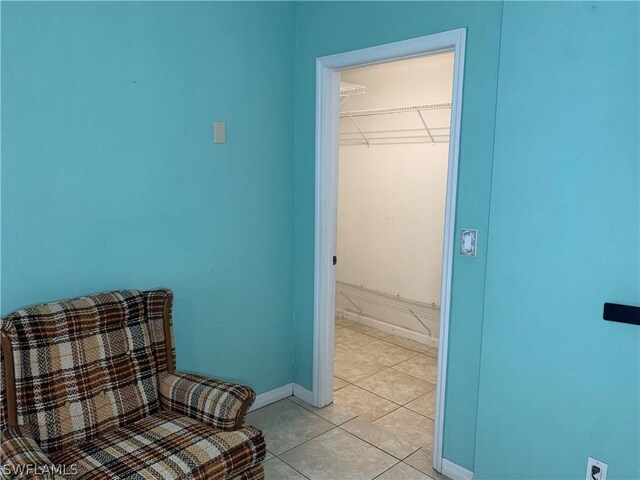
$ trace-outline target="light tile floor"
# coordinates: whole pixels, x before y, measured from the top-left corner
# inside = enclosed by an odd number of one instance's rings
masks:
[[[447,478],[432,470],[433,425],[436,387],[437,349],[343,319],[336,319],[334,403],[319,410],[293,396],[250,413],[246,422],[262,429],[266,437],[268,453],[265,468],[266,480],[442,480]]]

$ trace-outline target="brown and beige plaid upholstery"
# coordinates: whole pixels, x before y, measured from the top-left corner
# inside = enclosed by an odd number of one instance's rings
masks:
[[[94,437],[104,430],[133,422],[158,411],[157,361],[152,346],[151,332],[143,294],[136,291],[120,291],[99,294],[72,300],[33,306],[13,313],[4,319],[2,331],[9,339],[13,354],[18,425],[23,425],[30,429],[41,450],[48,453]]]
[[[44,480],[63,480],[63,477],[56,475],[56,471],[52,462],[42,451],[28,431],[19,427],[10,427],[3,430],[1,434],[0,453],[0,460],[2,467],[0,470],[0,478],[28,478],[35,477]]]
[[[141,293],[144,299],[151,337],[151,347],[155,357],[157,372],[159,374],[165,372],[174,370],[176,363],[175,345],[173,344],[172,317],[173,293],[167,289],[157,289]],[[167,339],[169,339],[170,352],[167,352]]]
[[[227,480],[265,480],[265,475],[264,468],[262,464],[257,464],[242,471],[232,476]]]
[[[21,461],[47,462],[52,459],[57,463],[76,462],[88,472],[99,463],[98,476],[80,472],[78,478],[117,478],[128,479],[157,478],[258,479],[263,477],[261,463],[264,456],[264,438],[258,430],[251,428],[241,429],[246,411],[256,397],[251,388],[189,374],[175,373],[175,353],[172,340],[171,311],[173,296],[170,290],[160,289],[144,292],[129,290],[107,292],[69,300],[31,306],[4,317],[1,330],[13,368],[8,368],[0,354],[0,425],[3,436],[3,465]],[[15,387],[14,427],[9,428],[6,379]],[[119,476],[112,476],[115,471],[126,472]]]
[[[245,469],[260,464],[266,455],[266,446],[261,432],[253,427],[247,427],[231,432],[221,431],[189,417],[166,411],[145,418],[131,425],[111,430],[95,439],[67,449],[51,458],[55,463],[69,465],[76,464],[78,471],[73,480],[143,479],[154,480],[177,478],[200,480],[228,478]]]
[[[1,347],[0,348],[0,432],[4,431],[8,426],[8,419],[7,400],[5,378],[5,373],[4,360]]]
[[[163,408],[191,417],[221,430],[233,430],[243,424],[246,411],[256,398],[253,390],[241,385],[217,381],[213,379],[195,375],[181,373],[183,374],[166,374],[160,382],[160,400]]]

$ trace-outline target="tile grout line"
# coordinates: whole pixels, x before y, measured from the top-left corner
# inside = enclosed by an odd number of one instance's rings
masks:
[[[405,350],[409,350],[418,354],[425,354],[430,351],[431,351],[436,347],[429,348],[424,352],[417,350],[414,348],[404,346],[385,339],[385,338],[376,337],[360,331],[347,328],[348,327],[342,327],[353,332],[368,336],[373,340],[369,342],[359,346],[364,346],[374,342],[376,340],[382,341],[392,346],[405,349]],[[349,348],[348,346],[344,348]]]
[[[337,390],[341,390],[350,386],[353,386],[384,400],[390,402],[399,407],[404,407],[415,413],[431,420],[435,420],[427,416],[415,411],[410,408],[405,407],[410,403],[434,391],[435,387],[432,389],[422,394],[421,394],[405,403],[399,403],[385,397],[381,395],[366,389],[366,388],[355,383],[347,383],[349,384],[344,386]],[[378,372],[358,380],[358,382],[368,378],[381,372]],[[387,412],[382,416],[385,416],[393,412]],[[383,417],[379,417],[372,421],[378,420]],[[424,381],[427,383],[434,385],[430,382]],[[417,376],[412,378],[418,378]],[[399,373],[404,373],[403,371]],[[407,374],[411,376],[413,375]],[[394,411],[398,409],[392,410]]]
[[[280,458],[280,455],[283,455],[315,439],[324,434],[336,429],[337,428],[341,428],[332,424],[332,428],[316,435],[290,448],[278,454],[279,455],[273,454],[282,460],[283,462],[287,463],[284,459]]]
[[[358,439],[385,454],[401,462],[421,449],[423,447],[419,447],[406,456],[401,459],[382,449],[362,438],[346,430],[340,426],[332,423],[333,427],[326,431],[312,437],[276,455],[275,453],[271,452],[275,456],[288,465],[295,469],[296,468],[292,466],[279,456],[285,454],[333,430],[338,429]],[[317,415],[313,412],[306,410],[311,413],[328,422],[329,421]],[[360,417],[359,414],[348,421],[350,421]],[[348,422],[344,422],[343,425]]]
[[[432,421],[434,421],[434,419],[432,419],[427,416],[421,414],[410,409],[403,405],[404,406],[401,406],[397,409],[387,413],[375,420],[370,423],[373,423],[393,413],[395,413],[399,410],[403,408],[409,411],[410,412]]]
[[[411,376],[414,378],[430,384],[435,387],[426,392],[421,394],[405,403],[399,403],[367,389],[363,386],[359,385],[355,383],[351,384],[377,396],[398,405],[403,406],[427,394],[432,392],[437,387],[431,382],[426,381],[407,373],[405,374]],[[375,375],[380,372],[367,376],[357,382],[359,382]],[[401,372],[397,371],[400,373],[404,373],[406,372]]]
[[[404,462],[404,460],[401,460],[388,469],[381,473],[377,476],[372,479],[372,480],[376,480],[390,470],[394,468],[400,464],[406,465],[408,467],[416,471],[425,476],[429,479],[431,480],[435,480],[435,479],[427,474],[412,466]],[[408,458],[408,455],[407,457],[404,458]]]
[[[402,407],[403,405],[386,398],[374,392],[372,392],[358,385],[354,384],[350,384],[350,386],[353,386],[373,395],[386,401],[390,402],[399,407]],[[364,377],[367,378],[369,377]],[[345,388],[347,387],[342,387]]]
[[[421,354],[417,354],[417,355],[389,366],[384,365],[378,362],[374,362],[384,366],[385,368],[376,372],[365,376],[359,379],[354,382],[349,382],[341,377],[337,377],[349,383],[354,384],[361,381],[366,379],[379,373],[386,370],[392,369],[396,372],[402,373],[413,377],[424,382],[429,383],[435,386],[433,383],[411,374],[394,368],[395,367],[405,362],[413,359],[420,355],[428,356]],[[357,354],[364,357],[365,356],[360,353],[345,347],[346,350],[352,351]]]
[[[399,459],[394,455],[390,453],[375,445],[367,440],[362,438],[355,434],[341,427],[337,427],[345,432],[364,442],[397,460],[400,462],[419,451],[424,447],[421,446],[414,450],[409,454]],[[413,448],[413,446],[410,447]],[[372,423],[374,422],[369,422]]]
[[[343,431],[359,439],[385,453],[397,459],[394,455],[380,448],[366,440],[351,432],[343,428],[343,425],[352,421],[362,416],[354,414],[354,417],[350,418],[351,419],[345,421],[340,424],[336,424],[325,418],[319,415],[300,404],[292,402],[299,406],[322,419],[332,424],[336,428],[338,428]],[[379,417],[374,420],[362,419],[367,421],[373,425],[376,421],[381,419],[388,415],[395,412],[401,408],[407,408],[402,405],[392,402],[400,407]],[[334,429],[334,428],[326,431],[308,440],[301,443],[282,453],[285,453],[296,448],[301,445],[322,435]],[[421,446],[398,461],[402,461],[415,453],[423,447]],[[411,412],[416,414],[422,417],[433,421],[434,420],[410,409],[406,409]],[[346,411],[346,407],[341,407],[344,408]],[[317,408],[312,406],[311,406],[313,408]],[[341,405],[335,404],[339,406]],[[385,397],[379,397],[384,398]],[[408,402],[409,403],[412,401]],[[352,413],[354,412],[349,412]],[[378,426],[380,425],[375,425]],[[392,433],[394,432],[389,432]]]
[[[391,467],[395,466],[397,463],[402,462],[404,458],[407,458],[415,453],[423,447],[419,447],[406,456],[401,459],[377,446],[353,433],[348,431],[341,427],[336,427],[348,434],[365,443],[366,443],[374,448],[387,455],[398,461],[398,462]]]
[[[401,460],[399,461],[373,478],[372,480],[378,479],[381,476],[395,467],[399,464],[403,462]]]
[[[301,475],[306,479],[309,478],[293,466],[287,463],[281,456],[333,430],[338,429],[355,438],[367,444],[386,455],[398,461],[389,468],[392,468],[399,463],[404,463],[405,460],[423,448],[420,446],[407,455],[399,459],[394,455],[388,452],[353,433],[348,431],[340,426],[361,416],[357,415],[346,422],[344,422],[340,425],[336,425],[328,420],[307,409],[301,405],[289,400],[292,403],[302,408],[310,413],[331,424],[333,427],[326,431],[312,437],[278,454],[272,452],[273,458],[277,458]],[[388,469],[373,478],[376,478],[390,469]],[[384,414],[382,418],[389,414]]]
[[[282,459],[278,456],[274,455],[275,456],[271,459],[269,461],[273,459],[274,458],[276,458],[286,465],[288,466],[298,473],[305,479],[310,480],[309,477],[308,477],[291,465],[286,462],[286,461]]]
[[[397,346],[423,354],[438,348],[440,347],[428,347],[426,352],[422,352],[418,351],[413,348],[404,346],[385,339],[391,336],[396,336],[392,334],[388,334],[387,337],[376,337],[365,332],[345,326],[341,326],[341,327],[370,337],[377,340],[381,340],[391,344]],[[397,337],[400,338],[405,338],[403,337]],[[420,343],[419,341],[415,343]]]
[[[392,368],[400,364],[415,358],[419,355],[423,355],[429,358],[438,358],[427,355],[427,353],[437,348],[435,347],[431,348],[424,352],[419,352],[409,347],[406,347],[386,341],[394,346],[395,346],[416,352],[413,356],[394,364],[390,366],[385,366],[388,368]],[[382,340],[382,339],[372,336],[360,331],[351,329],[348,327],[341,327],[352,331],[358,333],[369,336],[375,340]],[[349,347],[345,345],[344,349],[354,352],[360,355],[365,356],[360,352],[359,352],[354,348]],[[427,381],[428,383],[432,383],[410,374],[411,373],[402,372],[424,381]],[[373,374],[358,380],[359,381],[363,380],[363,379],[376,374]],[[379,361],[375,363],[380,363]],[[360,345],[363,346],[365,345]],[[360,347],[355,347],[358,348]],[[380,372],[375,372],[378,373]],[[342,377],[337,377],[340,378]]]
[[[291,465],[286,462],[281,456],[319,437],[336,429],[336,428],[349,435],[367,444],[386,455],[397,461],[390,467],[372,478],[377,478],[396,466],[423,448],[419,447],[407,455],[400,459],[354,434],[341,427],[355,418],[360,418],[359,414],[339,424],[337,424],[319,415],[313,411],[308,409],[302,404],[298,403],[286,398],[289,402],[303,409],[331,425],[332,427],[327,430],[304,441],[278,454],[271,452],[273,456],[300,474],[303,478],[308,479],[308,477]],[[385,370],[394,370],[397,372],[404,373],[412,377],[427,383],[432,383],[414,376],[408,373],[393,369],[393,367],[415,358],[419,355],[429,356],[424,352],[420,352],[385,340],[354,329],[350,329],[349,327],[341,326],[342,327],[370,337],[374,340],[382,340],[389,344],[416,353],[408,358],[394,364],[390,366],[384,365],[385,368],[381,370],[358,380],[359,382],[377,374]],[[399,403],[386,398],[361,386],[338,377],[347,383],[338,390],[352,385],[366,392],[391,403],[397,407],[392,411],[385,414],[370,422],[372,425],[376,421],[396,411],[400,408],[405,408],[409,411],[417,414],[425,418],[430,418],[406,407],[406,405],[423,396],[432,391],[433,389],[407,402],[403,403]],[[362,355],[363,354],[349,347],[345,347],[346,350]],[[354,413],[341,406],[351,414]],[[409,467],[414,468],[408,465]]]
[[[337,427],[354,419],[360,416],[356,414],[347,409],[347,408],[337,404],[334,401],[332,404],[340,407],[346,410],[354,416],[343,422],[339,424],[337,424],[326,418],[318,414],[309,408],[305,407],[305,405],[300,404],[296,402],[293,402],[305,409],[311,413],[328,422],[332,424]],[[299,400],[307,405],[312,408],[318,408],[314,407],[299,399]],[[328,406],[322,408],[328,407],[330,405],[326,405]],[[317,409],[320,410],[322,409]]]
[[[433,422],[435,420],[407,406],[418,399],[434,391],[438,386],[427,380],[415,376],[410,373],[399,370],[393,367],[395,367],[418,357],[418,355],[422,355],[427,358],[434,358],[426,354],[432,350],[425,352],[419,352],[409,358],[403,360],[380,371],[362,378],[353,383],[349,383],[341,388],[345,388],[350,385],[352,385],[391,403],[399,407],[375,419],[370,421],[371,424],[376,425],[378,424],[374,423],[396,412],[401,408],[403,408],[407,411]],[[408,375],[421,381],[431,385],[434,387],[427,391],[403,403],[399,403],[385,397],[369,390],[365,387],[357,383],[376,375],[385,370],[391,370]],[[349,351],[362,355],[363,353],[346,346],[344,348]],[[419,448],[406,456],[403,460],[420,450],[422,447]],[[406,348],[391,342],[387,342],[399,347]],[[367,334],[364,332],[357,332],[365,335]],[[370,344],[364,344],[363,347]],[[347,326],[342,328],[348,328]]]

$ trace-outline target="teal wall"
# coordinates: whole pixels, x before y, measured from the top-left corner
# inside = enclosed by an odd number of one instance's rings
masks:
[[[640,75],[640,12],[638,3],[508,3],[504,6],[490,222],[475,468],[478,479],[515,479],[520,478],[583,479],[588,455],[609,463],[608,479],[640,479],[640,327],[602,321],[602,306],[605,300],[640,305]]]
[[[176,292],[175,317],[179,367],[246,382],[261,392],[295,381],[310,389],[312,369],[315,58],[461,27],[468,27],[460,163],[457,226],[479,229],[479,255],[475,258],[455,257],[444,456],[475,472],[477,479],[583,479],[589,454],[609,463],[609,479],[640,479],[640,328],[601,321],[603,301],[640,303],[639,3],[394,2],[252,3],[2,3],[2,234],[1,313],[26,304],[113,288],[169,286]],[[213,145],[211,122],[228,121],[228,144]]]
[[[22,305],[109,289],[166,286],[175,290],[175,329],[179,368],[241,380],[262,392],[292,381],[292,356],[293,126],[293,105],[295,5],[284,3],[119,3],[20,3],[2,2],[2,311],[3,315]],[[228,144],[213,145],[212,121],[227,121]]]
[[[313,294],[314,120],[315,58],[460,27],[468,28],[456,227],[478,228],[480,254],[475,258],[455,257],[444,444],[445,457],[475,472],[478,479],[582,479],[588,455],[610,463],[609,479],[640,479],[640,334],[637,327],[604,322],[601,317],[605,300],[640,304],[639,77],[639,3],[519,3],[465,3],[304,3],[299,6],[296,58],[296,91],[294,313],[295,381],[311,387]]]
[[[473,469],[483,303],[487,237],[500,35],[501,3],[477,2],[356,2],[350,3],[301,3],[298,10],[296,61],[295,229],[294,290],[294,317],[295,381],[311,389],[313,325],[315,85],[315,61],[318,57],[463,27],[468,27],[462,121],[462,138],[459,168],[459,187],[457,225],[477,228],[480,236],[478,257],[474,258],[455,256],[454,263],[449,362],[450,375],[447,380],[447,388],[444,453],[447,458],[469,469]]]

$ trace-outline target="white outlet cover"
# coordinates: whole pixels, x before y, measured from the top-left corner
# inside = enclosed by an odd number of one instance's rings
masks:
[[[477,230],[473,229],[461,229],[460,250],[460,255],[469,256],[476,257],[477,235]]]
[[[586,476],[586,480],[606,480],[607,476],[607,464],[591,457],[588,457],[587,469]],[[595,475],[592,475],[591,471],[593,466],[596,466],[600,468],[600,472]]]

